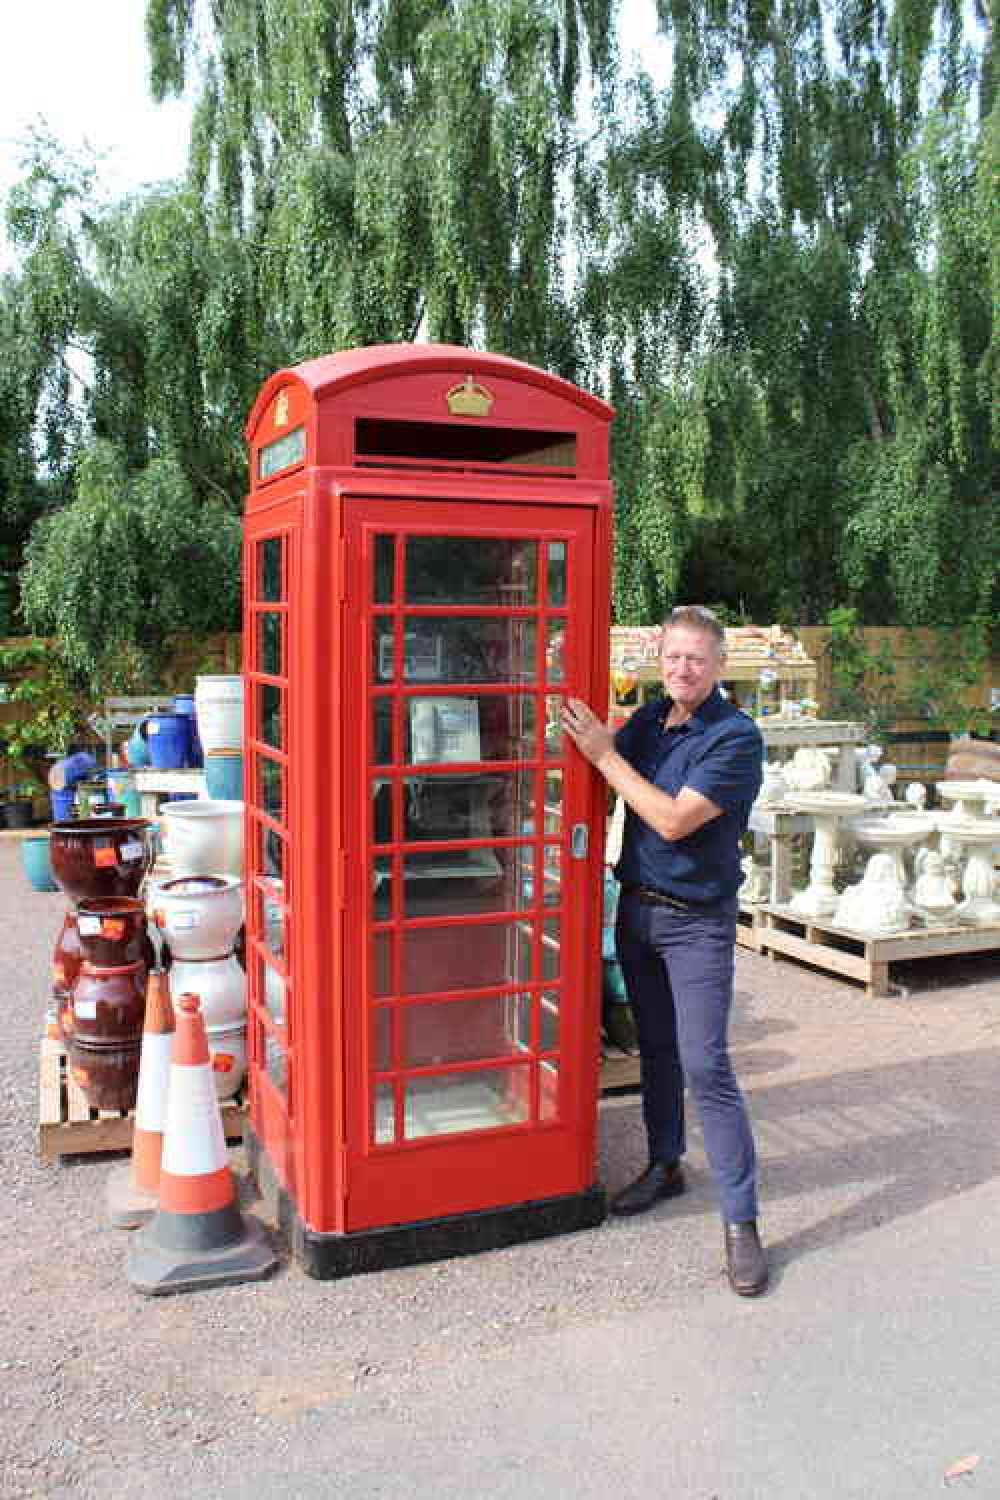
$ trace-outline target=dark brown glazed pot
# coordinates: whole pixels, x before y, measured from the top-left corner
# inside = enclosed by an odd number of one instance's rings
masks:
[[[94,1047],[73,1037],[68,1044],[68,1059],[72,1077],[84,1094],[91,1108],[102,1110],[128,1110],[135,1106],[137,1092],[141,1041],[116,1046]]]
[[[146,966],[141,962],[114,968],[97,968],[85,960],[72,990],[71,1016],[63,1016],[62,1026],[65,1032],[72,1023],[72,1036],[90,1046],[119,1046],[141,1041],[145,1004]]]
[[[60,997],[71,990],[79,972],[83,957],[75,909],[69,907],[64,916],[63,923],[53,952],[52,969],[52,991],[54,995]]]
[[[141,961],[149,966],[152,949],[147,936],[145,909],[142,900],[130,897],[119,897],[99,900],[83,900],[77,906],[77,922],[84,958],[96,967],[119,967]]]
[[[149,819],[85,818],[53,824],[50,835],[50,859],[55,879],[71,901],[137,896],[143,879],[151,865],[153,856],[153,840]]]

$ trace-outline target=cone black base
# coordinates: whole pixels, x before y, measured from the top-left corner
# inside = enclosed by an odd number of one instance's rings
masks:
[[[220,1286],[263,1279],[275,1269],[279,1262],[263,1229],[258,1224],[234,1211],[240,1223],[237,1238],[214,1248],[173,1248],[160,1242],[157,1229],[166,1230],[166,1239],[187,1238],[171,1233],[178,1215],[162,1215],[158,1214],[147,1227],[136,1233],[130,1246],[128,1273],[132,1286],[145,1295],[167,1295],[214,1286]],[[215,1215],[202,1215],[201,1219],[211,1219]],[[225,1208],[218,1213],[227,1216]]]
[[[491,1250],[534,1239],[598,1226],[608,1216],[605,1191],[595,1186],[575,1194],[348,1234],[320,1234],[304,1224],[251,1129],[245,1128],[245,1145],[249,1164],[265,1202],[272,1211],[304,1272],[318,1279],[330,1279]]]

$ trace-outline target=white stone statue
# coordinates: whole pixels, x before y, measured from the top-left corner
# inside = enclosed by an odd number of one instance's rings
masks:
[[[840,897],[834,919],[835,925],[855,931],[878,935],[886,935],[905,930],[909,924],[909,913],[893,855],[877,852],[869,861],[861,882],[846,888]]]
[[[943,857],[939,851],[923,848],[917,852],[917,877],[913,891],[913,907],[919,918],[928,926],[941,924],[952,920],[956,904],[956,893],[954,883],[947,873]]]
[[[887,763],[880,768],[878,764],[883,754],[882,747],[876,744],[871,744],[858,751],[858,762],[862,775],[862,792],[869,801],[878,804],[885,804],[893,801],[892,786],[896,780],[897,769],[894,765]]]
[[[828,786],[832,775],[832,751],[825,748],[806,746],[796,749],[791,760],[783,769],[783,775],[789,789],[801,792],[806,792],[822,790]]]
[[[917,782],[912,782],[907,786],[904,796],[906,803],[919,812],[924,812],[927,798],[927,788],[925,784]]]
[[[752,854],[746,854],[741,861],[744,877],[744,881],[740,888],[740,900],[748,904],[759,904],[768,900],[769,888],[769,872],[765,866],[757,862]]]
[[[770,806],[781,802],[787,790],[787,785],[782,766],[766,760],[763,765],[763,776],[761,789],[756,800],[758,806]]]

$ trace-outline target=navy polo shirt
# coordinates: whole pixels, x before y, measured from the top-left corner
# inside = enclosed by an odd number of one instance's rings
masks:
[[[672,701],[666,697],[651,701],[635,712],[615,736],[615,748],[635,770],[669,795],[676,796],[685,786],[694,789],[722,809],[722,813],[686,837],[672,842],[661,838],[628,807],[621,858],[615,872],[623,885],[646,885],[695,904],[711,905],[732,900],[742,880],[740,838],[747,828],[750,811],[762,781],[763,742],[755,722],[715,689],[685,722],[671,729],[664,726]]]

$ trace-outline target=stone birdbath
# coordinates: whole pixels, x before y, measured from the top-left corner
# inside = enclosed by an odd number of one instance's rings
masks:
[[[984,804],[1000,802],[1000,783],[981,778],[977,780],[965,780],[945,781],[936,783],[936,790],[941,799],[955,803],[951,814],[951,818],[960,819],[977,818],[981,816]]]
[[[839,898],[833,880],[837,851],[839,824],[871,808],[871,803],[863,795],[831,790],[818,790],[810,792],[794,792],[786,795],[785,806],[812,816],[815,828],[810,865],[810,878],[808,886],[794,895],[789,907],[795,912],[818,920],[829,918],[835,913]]]
[[[853,820],[847,826],[849,833],[864,847],[893,857],[900,885],[905,891],[908,881],[904,857],[904,851],[921,843],[936,831],[937,824],[933,818],[916,816],[910,814],[890,815],[883,817],[867,817]]]
[[[956,908],[956,915],[965,922],[981,926],[1000,925],[1000,905],[994,894],[993,850],[1000,844],[1000,820],[991,818],[958,818],[954,814],[938,819],[939,829],[958,845],[967,851],[968,857],[962,880],[962,890],[965,898]]]

